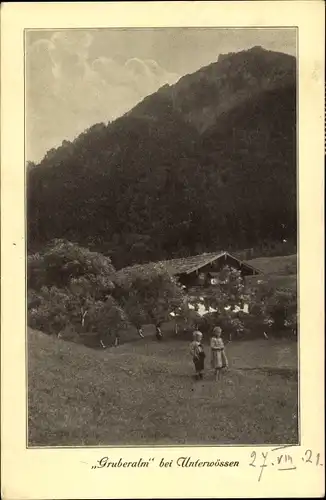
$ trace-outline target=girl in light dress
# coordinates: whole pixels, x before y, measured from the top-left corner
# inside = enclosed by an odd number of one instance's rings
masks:
[[[222,369],[228,367],[228,361],[226,356],[225,351],[224,343],[221,337],[222,333],[222,329],[219,327],[215,327],[213,331],[213,335],[212,336],[210,345],[211,349],[211,365],[214,370],[215,374],[215,380],[219,380],[221,376]]]
[[[204,366],[205,354],[202,343],[203,334],[197,330],[193,334],[193,340],[190,345],[190,352],[192,356],[195,367],[196,375],[196,379],[202,379],[203,377]]]

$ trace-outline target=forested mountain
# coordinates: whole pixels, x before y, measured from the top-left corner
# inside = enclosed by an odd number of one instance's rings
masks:
[[[144,261],[225,248],[242,248],[285,238],[296,240],[296,62],[294,57],[256,47],[250,50],[222,56],[217,61],[191,75],[184,76],[173,86],[166,86],[140,103],[124,116],[107,125],[96,124],[72,142],[65,141],[60,148],[49,151],[40,164],[28,169],[27,195],[28,199],[28,248],[34,251],[53,238],[65,238],[110,254],[116,267]]]

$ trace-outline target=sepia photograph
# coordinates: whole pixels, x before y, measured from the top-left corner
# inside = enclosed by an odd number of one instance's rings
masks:
[[[298,35],[296,27],[227,27],[24,29],[25,108],[26,282],[27,448],[124,447],[299,445],[299,370],[298,355],[300,311],[297,294],[299,245],[298,240],[297,81]]]

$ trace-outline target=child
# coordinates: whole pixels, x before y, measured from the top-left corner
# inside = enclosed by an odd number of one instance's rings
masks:
[[[210,345],[211,349],[211,365],[215,372],[215,379],[218,380],[220,379],[222,369],[228,367],[228,361],[225,352],[224,345],[223,341],[221,337],[222,333],[222,329],[219,327],[215,327],[213,331],[213,335],[212,336]]]
[[[202,379],[203,377],[204,366],[205,354],[202,344],[202,339],[203,335],[199,330],[193,332],[193,341],[190,345],[190,350],[193,360],[195,366],[196,374],[196,379]]]

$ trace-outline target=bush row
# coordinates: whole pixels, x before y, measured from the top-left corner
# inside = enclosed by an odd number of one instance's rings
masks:
[[[285,335],[292,336],[296,328],[296,294],[290,290],[273,290],[265,286],[247,287],[239,272],[225,267],[219,274],[219,285],[211,288],[205,296],[205,307],[213,312],[201,316],[194,310],[188,309],[189,302],[197,303],[196,297],[188,297],[175,279],[170,276],[162,264],[139,265],[117,271],[113,267],[109,258],[64,240],[56,240],[41,253],[31,255],[28,259],[28,323],[31,327],[70,340],[90,345],[112,345],[120,334],[137,337],[137,331],[145,324],[159,325],[171,317],[170,313],[175,312],[180,332],[200,328],[204,331],[211,331],[215,325],[219,324],[230,338],[250,338],[263,335]],[[247,304],[250,313],[245,313],[238,309],[239,304]]]

